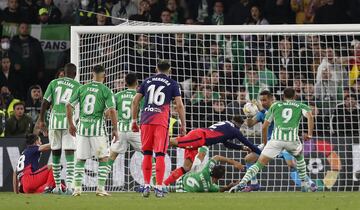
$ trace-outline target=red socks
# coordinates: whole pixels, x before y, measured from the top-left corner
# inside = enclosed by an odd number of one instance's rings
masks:
[[[163,183],[164,176],[165,170],[165,156],[156,156],[156,184],[158,185],[162,185]]]
[[[144,155],[142,166],[142,168],[144,179],[144,184],[150,184],[150,181],[152,173],[152,155]]]
[[[171,172],[170,176],[164,181],[164,184],[167,186],[173,183],[180,177],[185,173],[185,171],[183,167],[180,167]]]

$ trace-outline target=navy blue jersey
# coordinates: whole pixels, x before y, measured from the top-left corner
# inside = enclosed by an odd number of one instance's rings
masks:
[[[140,124],[144,124],[161,125],[167,128],[169,127],[170,108],[170,104],[174,97],[181,96],[179,86],[176,81],[172,80],[171,78],[164,74],[157,74],[157,75],[147,78],[140,86],[137,93],[141,93],[144,97],[144,104],[141,116]]]
[[[24,169],[27,168],[31,169],[32,173],[33,172],[39,169],[39,160],[41,153],[39,150],[39,146],[35,146],[37,145],[33,146],[27,146],[19,158],[17,166],[16,171],[18,175],[22,173],[23,173]]]
[[[213,144],[223,143],[225,147],[235,149],[240,149],[243,147],[240,145],[236,144],[230,141],[235,140],[239,141],[250,148],[251,149],[258,154],[262,153],[261,152],[258,147],[257,147],[253,144],[246,138],[244,136],[241,132],[240,129],[235,126],[232,122],[228,121],[222,121],[224,122],[219,122],[213,125],[208,128],[203,129],[205,132],[205,144],[208,146],[215,145]]]

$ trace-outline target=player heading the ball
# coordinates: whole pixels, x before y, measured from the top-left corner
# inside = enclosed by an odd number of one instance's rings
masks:
[[[145,97],[143,109],[141,113],[140,125],[141,133],[142,150],[144,157],[142,167],[144,178],[144,185],[143,197],[149,197],[150,193],[150,182],[152,171],[152,156],[154,151],[156,159],[156,178],[155,197],[164,197],[162,187],[165,169],[165,156],[168,146],[168,135],[170,111],[170,104],[173,99],[175,101],[181,124],[180,131],[182,135],[186,135],[185,111],[181,96],[179,85],[169,77],[171,70],[169,62],[162,59],[157,66],[157,74],[146,79],[138,89],[137,93],[134,98],[132,106],[132,130],[137,133],[139,129],[137,122],[140,100]]]

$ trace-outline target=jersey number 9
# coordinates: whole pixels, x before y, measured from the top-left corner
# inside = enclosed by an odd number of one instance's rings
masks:
[[[293,110],[289,108],[285,108],[284,110],[283,108],[282,114],[282,118],[284,118],[284,123],[288,123],[291,119],[293,112]]]

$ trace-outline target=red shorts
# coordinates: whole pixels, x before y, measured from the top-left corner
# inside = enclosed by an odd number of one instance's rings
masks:
[[[41,168],[34,172],[31,171],[31,166],[29,166],[24,169],[24,174],[21,179],[21,183],[22,187],[24,193],[43,193],[46,186],[53,188],[55,187],[55,182],[53,177],[53,173],[52,169],[48,169],[48,165]]]
[[[184,136],[181,136],[176,138],[178,146],[177,147],[188,149],[192,149],[197,151],[197,147],[198,148],[205,145],[205,134],[203,130],[201,129],[196,129],[189,132],[189,133]]]
[[[193,163],[196,156],[198,153],[198,149],[185,149],[184,156],[185,161],[186,159],[190,159]]]
[[[140,130],[141,128],[141,133],[142,151],[152,151],[156,153],[166,153],[167,151],[169,142],[168,137],[168,128],[165,127],[160,125],[151,125],[145,124],[147,125],[141,125]]]

